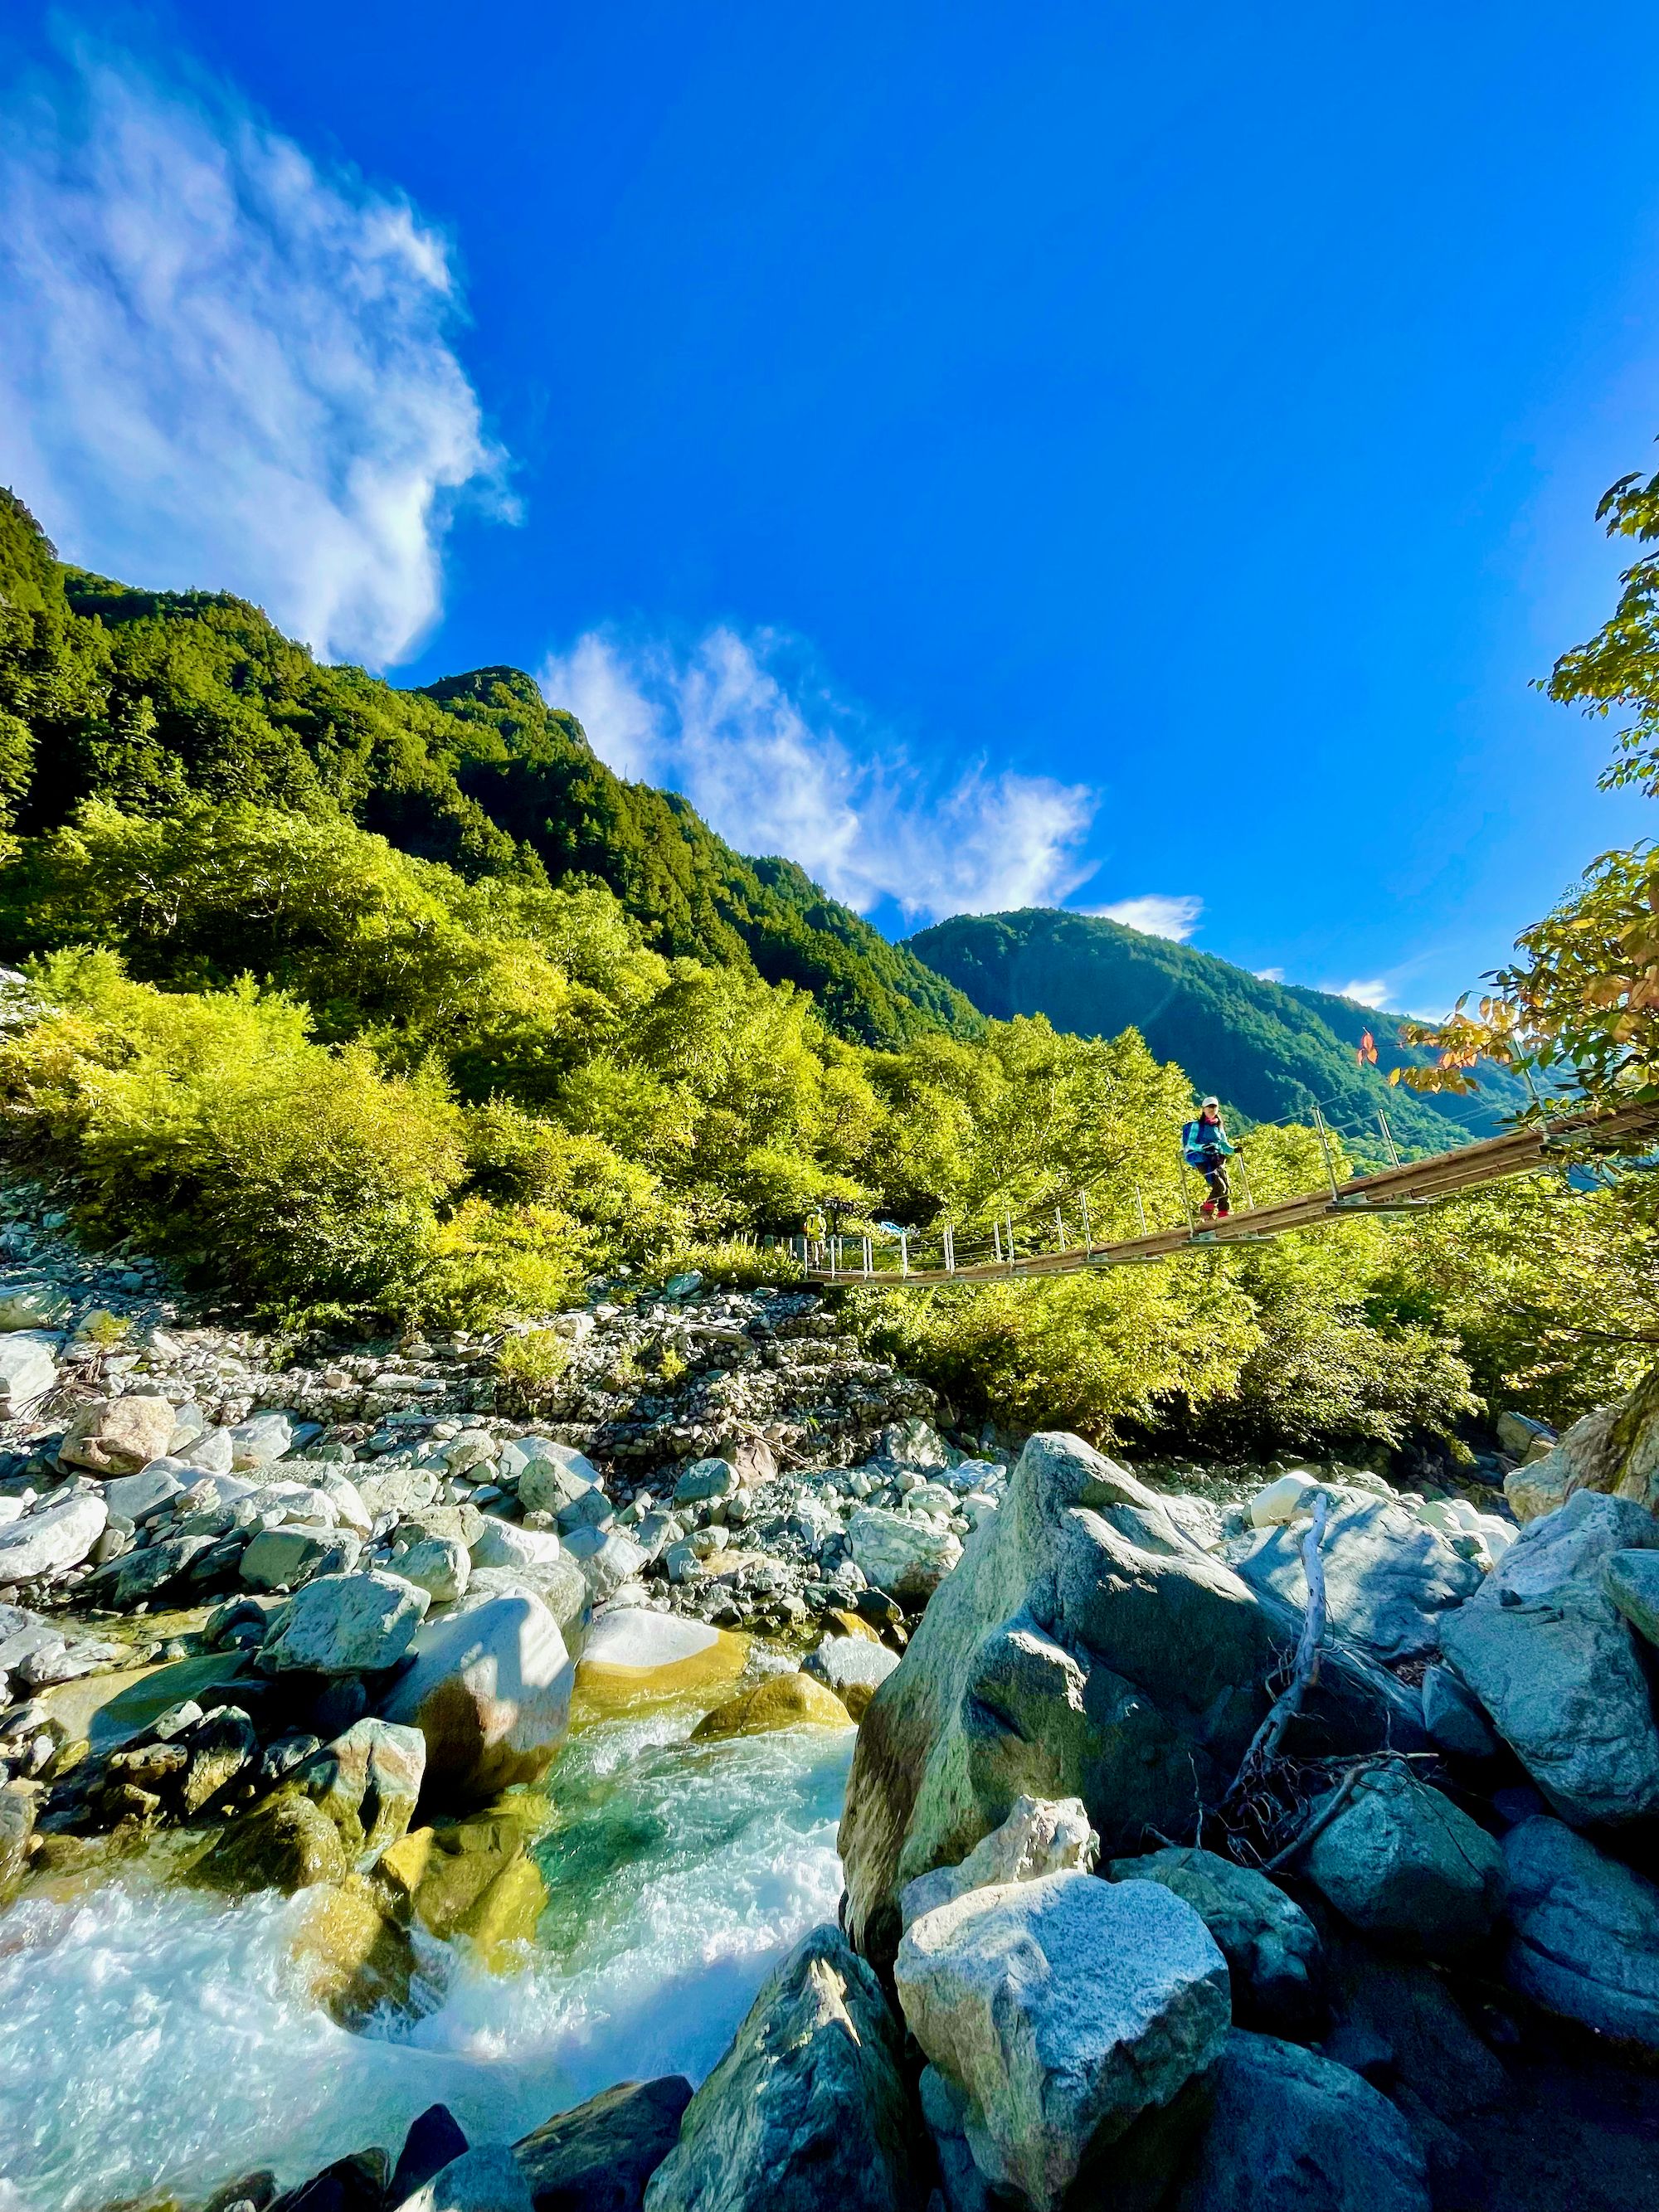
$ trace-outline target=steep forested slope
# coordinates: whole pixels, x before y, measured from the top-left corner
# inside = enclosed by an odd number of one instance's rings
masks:
[[[537,881],[586,876],[609,884],[662,951],[744,967],[811,991],[831,1028],[856,1041],[892,1046],[934,1028],[971,1035],[982,1025],[961,995],[783,860],[746,860],[714,835],[683,799],[617,778],[595,757],[574,717],[547,708],[532,678],[514,668],[492,667],[404,691],[352,668],[320,665],[250,605],[224,593],[141,592],[59,564],[32,516],[10,494],[0,494],[0,793],[24,835],[53,830],[85,799],[105,799],[136,813],[161,810],[184,796],[262,803],[313,815],[337,809],[416,857],[445,861],[465,874]]]
[[[1460,1129],[1490,1134],[1525,1097],[1516,1079],[1495,1067],[1481,1071],[1480,1090],[1472,1095],[1415,1094],[1385,1085],[1387,1070],[1427,1058],[1399,1045],[1395,1024],[1373,1010],[1334,994],[1267,981],[1204,951],[1144,934],[1109,920],[1042,908],[947,921],[910,939],[909,948],[967,994],[982,1013],[1000,1019],[1041,1012],[1057,1027],[1086,1036],[1112,1036],[1133,1024],[1158,1057],[1177,1060],[1200,1089],[1211,1089],[1243,1112],[1263,1121],[1305,1116],[1316,1101],[1335,1121],[1372,1115],[1382,1106],[1400,1140],[1436,1148],[1455,1139]],[[1367,1030],[1376,1040],[1379,1067],[1359,1066],[1355,1052]]]

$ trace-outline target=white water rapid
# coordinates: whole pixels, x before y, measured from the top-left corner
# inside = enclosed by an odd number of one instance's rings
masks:
[[[719,2057],[767,1971],[804,1930],[834,1914],[842,1881],[834,1839],[854,1732],[805,1729],[709,1745],[685,1741],[696,1714],[602,1723],[571,1740],[548,1779],[562,1823],[536,1850],[552,1892],[533,1954],[520,1972],[491,1975],[459,1946],[441,2008],[423,2019],[362,2035],[343,2032],[304,1996],[287,1951],[298,1906],[270,1895],[233,1905],[130,1875],[64,1902],[28,1899],[0,1920],[0,2212],[77,2212],[171,2189],[187,2203],[240,2173],[270,2166],[286,2185],[371,2142],[396,2150],[410,2118],[434,2100],[447,2103],[473,2141],[507,2141],[613,2081],[677,2070],[700,2080]]]

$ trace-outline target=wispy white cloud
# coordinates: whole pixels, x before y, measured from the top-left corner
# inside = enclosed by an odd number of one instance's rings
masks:
[[[1203,899],[1197,895],[1149,893],[1080,910],[1091,915],[1110,919],[1142,933],[1184,944],[1194,934],[1203,911]]]
[[[798,643],[766,631],[746,638],[725,627],[711,629],[690,649],[592,631],[546,663],[539,679],[549,701],[577,714],[599,754],[621,774],[679,789],[728,842],[749,854],[779,854],[796,860],[835,896],[863,912],[890,898],[913,919],[1060,902],[1092,871],[1079,852],[1097,808],[1089,788],[969,763],[953,778],[939,778],[833,695],[804,662]]]
[[[1285,970],[1283,966],[1271,966],[1255,972],[1258,979],[1282,984],[1285,979]]]
[[[58,66],[10,92],[0,111],[0,468],[71,559],[136,582],[235,589],[322,652],[382,665],[404,657],[440,608],[441,540],[454,495],[497,471],[474,392],[449,341],[460,302],[446,242],[402,197],[342,167],[324,168],[220,84],[88,46],[69,46]]]
[[[1321,988],[1380,1011],[1386,1010],[1394,994],[1394,988],[1389,978],[1374,978],[1352,980],[1339,985],[1322,985]]]

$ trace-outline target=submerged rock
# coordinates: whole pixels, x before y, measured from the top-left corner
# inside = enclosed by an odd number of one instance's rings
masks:
[[[798,1726],[845,1728],[852,1723],[847,1707],[830,1691],[804,1672],[773,1675],[758,1686],[708,1713],[692,1732],[692,1741],[720,1740]]]
[[[547,1899],[547,1887],[529,1849],[534,1830],[529,1821],[504,1814],[410,1831],[381,1852],[372,1872],[376,1889],[390,1910],[403,1923],[416,1921],[431,1935],[446,1940],[460,1935],[470,1938],[489,1964],[495,1964],[508,1946],[531,1940]]]
[[[1029,1881],[973,1891],[911,1922],[895,1962],[895,1984],[909,2028],[933,2065],[964,2099],[963,2129],[977,2168],[990,2183],[1012,2190],[1037,2212],[1054,2212],[1086,2161],[1099,2166],[1100,2155],[1147,2112],[1165,2107],[1218,2057],[1230,2020],[1226,1962],[1196,1912],[1169,1890],[1146,1882],[1106,1883],[1075,1869]]]
[[[677,2143],[651,2179],[645,2196],[646,2212],[909,2212],[913,2203],[912,2143],[918,2125],[903,2082],[902,2037],[876,1977],[833,1926],[810,1933],[764,1984],[727,2051],[688,2105]]]

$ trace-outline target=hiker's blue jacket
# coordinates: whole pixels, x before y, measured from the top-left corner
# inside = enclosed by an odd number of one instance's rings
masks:
[[[1226,1157],[1234,1154],[1237,1149],[1228,1139],[1221,1121],[1206,1121],[1200,1115],[1184,1125],[1182,1133],[1184,1157],[1188,1165],[1201,1167],[1205,1151],[1213,1148]]]

